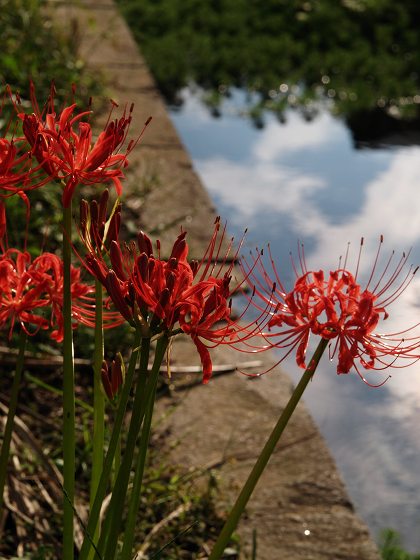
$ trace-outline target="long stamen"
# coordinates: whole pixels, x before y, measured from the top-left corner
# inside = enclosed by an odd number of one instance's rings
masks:
[[[361,260],[361,256],[364,243],[364,239],[362,236],[360,243],[358,257],[357,261],[356,270],[354,277],[356,281],[358,276],[359,268]]]
[[[381,234],[379,244],[375,258],[374,262],[369,279],[368,280],[365,289],[368,290],[370,282],[371,282],[375,272],[379,257],[383,241],[383,237]],[[382,278],[383,274],[381,277]]]

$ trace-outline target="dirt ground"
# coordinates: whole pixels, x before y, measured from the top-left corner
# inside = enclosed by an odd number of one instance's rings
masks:
[[[158,229],[164,224],[175,224],[160,233],[163,246],[174,241],[181,222],[187,230],[192,256],[201,254],[206,245],[216,213],[168,116],[167,110],[130,33],[111,0],[81,1],[75,2],[52,2],[51,7],[59,23],[67,27],[72,19],[78,20],[81,54],[91,67],[99,68],[105,75],[109,96],[121,104],[135,102],[134,123],[139,129],[149,116],[154,117],[144,139],[131,156],[125,201],[134,223],[149,231]],[[336,467],[325,443],[304,406],[300,404],[250,503],[239,527],[244,548],[243,559],[248,558],[253,529],[257,530],[258,560],[379,560],[379,554],[365,526],[354,511]],[[221,508],[230,505],[291,393],[292,385],[287,375],[277,367],[267,375],[253,381],[234,371],[238,362],[248,361],[246,353],[239,356],[228,348],[218,348],[213,353],[214,363],[227,366],[231,374],[215,375],[208,385],[199,384],[200,374],[174,373],[171,395],[160,402],[157,416],[160,431],[170,427],[173,460],[184,468],[195,467],[212,468],[216,472],[221,490]],[[182,370],[184,365],[199,365],[199,359],[191,345],[181,342],[173,352],[173,364]],[[136,184],[150,184],[151,191],[145,199],[136,192]],[[264,371],[275,357],[265,353],[262,365],[251,371]]]

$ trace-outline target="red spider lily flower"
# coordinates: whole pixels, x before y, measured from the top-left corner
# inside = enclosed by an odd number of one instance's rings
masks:
[[[196,261],[188,262],[188,246],[186,240],[186,233],[182,232],[176,239],[168,259],[161,259],[160,254],[160,246],[158,242],[158,255],[154,256],[151,239],[143,232],[138,233],[137,244],[132,243],[121,248],[117,241],[113,240],[110,245],[109,254],[111,269],[107,266],[103,254],[90,252],[85,259],[85,264],[88,269],[105,287],[115,306],[126,320],[136,328],[141,330],[145,337],[157,336],[164,331],[170,337],[183,331],[191,337],[201,358],[203,369],[203,381],[207,382],[211,377],[212,365],[206,342],[213,346],[220,344],[234,345],[252,336],[251,332],[254,328],[243,326],[231,318],[230,298],[235,290],[231,287],[232,271],[237,253],[228,265],[227,261],[231,243],[225,255],[218,264],[224,233],[219,238],[220,222],[218,218],[206,255],[200,263]]]
[[[34,260],[31,269],[31,273],[32,277],[45,280],[45,290],[48,296],[51,309],[50,326],[53,329],[51,333],[51,338],[59,342],[63,341],[64,331],[64,322],[62,310],[63,300],[64,274],[62,260],[55,255],[50,253],[44,253]],[[92,294],[96,291],[94,287],[81,281],[81,270],[71,265],[71,286],[72,308],[73,328],[76,328],[78,323],[93,327],[95,323],[95,298]],[[110,311],[104,311],[104,328],[112,328],[122,323],[118,313]]]
[[[257,286],[257,293],[266,305],[270,305],[272,316],[268,324],[271,331],[265,335],[267,339],[274,339],[273,347],[288,349],[287,355],[296,348],[296,362],[301,368],[306,368],[306,353],[309,340],[311,334],[331,341],[330,352],[332,358],[337,356],[337,374],[349,373],[353,367],[365,382],[359,366],[367,370],[382,370],[394,364],[398,358],[407,358],[415,362],[419,357],[420,337],[406,336],[416,325],[402,332],[385,335],[377,333],[377,328],[380,322],[389,318],[387,308],[397,299],[410,283],[417,269],[410,268],[406,270],[408,255],[404,254],[396,266],[392,268],[392,254],[381,273],[377,273],[380,251],[383,240],[381,236],[381,241],[368,282],[363,287],[357,280],[359,264],[354,275],[347,270],[345,266],[329,272],[307,270],[303,250],[299,256],[301,270],[299,274],[295,266],[296,278],[294,287],[289,293],[284,289],[272,258],[271,263],[275,278],[273,283],[265,269],[261,268],[262,276],[258,278],[252,274]]]
[[[26,145],[22,144],[21,139],[10,140],[6,138],[0,138],[0,195],[4,197],[9,196],[29,188],[36,188],[45,184],[51,179],[42,172],[41,166],[37,165],[33,165],[34,161]]]
[[[53,329],[50,337],[60,343],[63,339],[63,334],[64,322],[62,313],[63,297],[63,264],[61,259],[54,254],[50,253],[44,253],[34,260],[31,272],[34,278],[42,278],[46,279],[46,283],[45,290],[48,295],[51,308],[50,327]],[[77,321],[73,324],[74,329],[78,322],[90,324],[88,317],[92,306],[94,307],[94,300],[87,295],[94,293],[94,288],[80,281],[80,271],[72,266],[71,271],[72,318]]]
[[[31,83],[31,96],[34,113],[29,115],[24,113],[18,114],[23,122],[23,131],[35,157],[46,172],[51,176],[61,180],[65,183],[62,199],[64,208],[69,206],[76,188],[80,184],[90,185],[112,181],[119,197],[122,193],[121,181],[124,177],[122,169],[128,165],[127,155],[139,140],[150,119],[146,123],[138,139],[128,143],[127,147],[123,149],[132,118],[133,105],[128,111],[124,110],[120,119],[109,120],[95,142],[93,142],[91,124],[82,120],[89,115],[90,110],[75,114],[76,103],[64,108],[60,114],[55,114],[53,92],[45,110],[46,114],[41,113],[36,100],[34,88]]]
[[[39,312],[49,304],[49,300],[46,296],[47,279],[43,278],[35,279],[30,275],[31,259],[30,254],[9,248],[0,258],[0,329],[10,322],[9,335],[10,339],[16,321],[20,324],[22,329],[29,335],[35,334],[40,329],[48,329],[49,321]]]
[[[200,338],[204,339],[217,345],[223,341],[237,341],[238,329],[237,323],[230,320],[231,309],[230,302],[231,293],[229,285],[231,280],[228,275],[220,279],[211,278],[207,281],[201,281],[191,287],[184,297],[188,304],[181,307],[179,315],[179,321],[180,327],[185,333],[190,335],[199,353],[203,366],[204,380],[210,379],[212,366],[209,350]],[[221,328],[217,329],[213,326],[217,324],[223,324]]]
[[[16,193],[21,194],[25,189],[36,188],[45,184],[49,181],[49,177],[45,175],[41,167],[32,156],[27,142],[25,137],[15,137],[16,122],[12,116],[5,124],[2,129],[3,135],[0,139],[0,196],[5,197],[10,196]],[[7,86],[0,108],[0,114],[2,113],[5,99],[10,98],[16,104],[16,96],[13,96],[11,89]]]
[[[122,169],[127,165],[127,153],[122,154],[114,153],[120,149],[125,140],[131,117],[124,114],[120,119],[109,123],[93,145],[91,125],[86,122],[80,122],[80,117],[87,113],[74,116],[75,104],[64,109],[58,119],[51,123],[51,118],[47,118],[44,124],[36,115],[23,115],[23,130],[37,160],[50,175],[63,180],[65,184],[62,198],[64,207],[68,207],[73,196],[76,187],[80,184],[95,184],[113,181],[118,195],[122,194],[121,180],[124,176]]]
[[[0,256],[0,329],[10,321],[10,337],[17,320],[27,334],[34,334],[40,329],[52,329],[51,338],[60,342],[63,338],[63,331],[64,327],[62,309],[63,304],[64,272],[63,261],[54,254],[45,252],[33,260],[28,252],[7,248],[6,226],[6,212],[4,206],[0,199],[0,248],[2,252]],[[70,274],[72,305],[72,317],[75,321],[74,328],[80,323],[93,327],[95,323],[95,288],[81,281],[81,271],[75,267],[71,265]],[[119,313],[105,308],[103,315],[104,328],[110,328],[119,325],[123,322]],[[35,328],[35,332],[30,332]]]

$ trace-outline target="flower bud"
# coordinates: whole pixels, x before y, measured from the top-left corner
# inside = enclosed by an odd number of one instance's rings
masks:
[[[125,377],[125,369],[123,360],[121,355],[119,352],[109,367],[107,362],[103,360],[101,371],[101,376],[104,389],[105,392],[110,401],[115,401],[123,385]]]

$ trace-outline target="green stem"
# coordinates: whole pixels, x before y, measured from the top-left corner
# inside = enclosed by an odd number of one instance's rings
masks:
[[[301,379],[296,387],[272,432],[269,437],[254,466],[237,499],[213,548],[208,560],[217,560],[221,557],[253,491],[271,456],[276,446],[294,411],[302,396],[305,389],[312,378],[322,355],[328,344],[328,340],[321,339],[308,367],[303,374]]]
[[[120,556],[120,560],[131,560],[132,556],[131,553],[133,548],[137,518],[141,494],[141,490],[146,459],[150,436],[157,384],[158,376],[162,362],[163,355],[159,356],[156,354],[151,375],[151,382],[153,384],[151,397],[146,406],[146,410],[139,445],[139,449],[129,508],[124,534],[124,541],[122,551]]]
[[[120,395],[118,408],[114,419],[114,423],[107,453],[105,459],[94,502],[90,512],[86,533],[79,556],[79,560],[86,560],[88,556],[89,551],[92,550],[90,539],[90,535],[95,533],[99,518],[101,508],[107,489],[115,455],[125,414],[127,404],[131,390],[133,380],[138,356],[140,347],[141,337],[140,333],[136,332],[133,344],[133,348],[122,391]]]
[[[103,526],[103,530],[101,536],[98,546],[99,551],[105,558],[107,553],[112,549],[115,550],[117,543],[120,525],[119,520],[121,517],[128,485],[133,456],[135,445],[144,415],[145,405],[145,391],[148,379],[148,365],[150,350],[150,338],[143,338],[141,345],[140,363],[137,380],[137,384],[125,449],[121,464],[115,481],[111,499],[108,507]]]
[[[71,205],[63,210],[64,231],[63,238],[63,274],[64,278],[63,293],[63,311],[64,329],[63,352],[63,486],[64,490],[63,513],[63,560],[74,560],[74,521],[73,516],[75,485],[75,397],[73,340],[72,326],[71,277],[71,252],[72,210]]]
[[[16,412],[19,392],[23,374],[24,362],[24,355],[27,338],[26,332],[22,329],[20,332],[19,343],[19,351],[16,364],[15,374],[13,380],[10,398],[8,406],[8,412],[1,450],[0,455],[0,513],[3,505],[3,497],[9,457],[11,439],[14,425],[14,419]]]
[[[104,560],[114,560],[115,554],[123,513],[124,504],[127,492],[129,478],[135,447],[147,407],[154,395],[156,382],[159,375],[159,368],[157,364],[162,362],[168,343],[167,337],[163,337],[158,340],[155,355],[155,359],[153,368],[150,377],[147,381],[146,390],[142,389],[136,391],[135,399],[133,405],[133,410],[124,454],[123,458],[107,513],[104,530],[98,547],[101,553],[106,539],[106,547],[104,556]],[[143,339],[144,351],[142,346],[140,373],[138,374],[142,377],[147,377],[147,370],[149,354],[150,339]]]
[[[121,437],[119,437],[118,441],[114,458],[113,465],[111,480],[111,489],[113,490],[116,480],[121,464]]]
[[[97,279],[95,282],[95,338],[94,363],[93,367],[94,371],[93,398],[94,407],[93,430],[92,467],[90,495],[90,507],[93,506],[94,501],[103,468],[104,454],[104,444],[105,428],[104,424],[105,408],[105,397],[102,388],[101,372],[104,355],[103,314],[103,290],[102,285]],[[94,540],[96,544],[99,535],[99,524],[94,534]]]

